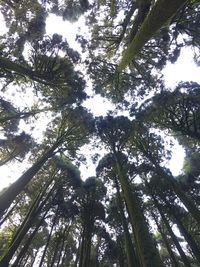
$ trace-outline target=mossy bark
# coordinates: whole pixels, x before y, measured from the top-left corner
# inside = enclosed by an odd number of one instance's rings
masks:
[[[170,18],[174,16],[179,9],[188,1],[186,0],[157,0],[151,10],[149,11],[140,28],[131,42],[125,51],[123,52],[121,60],[118,67],[118,71],[121,71],[126,68],[126,67],[135,57],[138,53],[143,47],[153,36],[158,30],[168,22]]]

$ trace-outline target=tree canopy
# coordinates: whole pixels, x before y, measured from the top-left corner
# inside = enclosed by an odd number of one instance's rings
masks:
[[[52,0],[33,1],[1,0],[0,11],[6,25],[6,31],[0,38],[0,167],[8,170],[11,166],[20,170],[20,175],[15,175],[15,181],[0,191],[0,267],[187,267],[200,267],[200,166],[200,85],[195,81],[180,81],[171,88],[167,88],[162,71],[168,63],[176,64],[183,48],[192,50],[194,63],[199,67],[200,43],[200,2],[196,0],[131,0],[99,0],[95,1],[79,0],[70,1]],[[46,32],[47,17],[52,14],[74,23],[83,18],[85,24],[77,31],[76,40],[79,52],[70,46],[70,35],[62,36],[57,32],[51,35]],[[98,94],[111,104],[106,116],[96,116],[87,108],[87,99],[94,99]],[[176,142],[184,149],[185,157],[183,167],[178,161],[180,172],[175,176],[169,166],[175,147]],[[8,173],[2,172],[2,179],[7,179]],[[92,166],[97,170],[91,175],[90,170]],[[94,110],[98,104],[93,100]]]

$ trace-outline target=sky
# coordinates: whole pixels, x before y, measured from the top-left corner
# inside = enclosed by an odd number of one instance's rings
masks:
[[[192,57],[192,51],[188,49],[184,48],[181,53],[180,57],[175,64],[168,64],[162,73],[165,75],[165,82],[168,87],[172,87],[180,81],[196,81],[200,83],[199,69],[194,63]],[[57,33],[62,35],[66,37],[71,47],[75,50],[80,50],[79,45],[75,41],[76,36],[78,28],[84,24],[83,16],[78,22],[72,24],[66,21],[63,22],[62,18],[58,17],[54,15],[50,15],[47,20],[46,34],[52,34]],[[0,167],[1,176],[0,181],[0,190],[18,178],[22,173],[21,167],[21,163],[10,164]],[[108,100],[104,99],[98,95],[90,98],[85,104],[86,107],[92,111],[95,116],[106,115],[108,109],[112,109],[111,105]],[[183,148],[176,143],[169,166],[172,172],[175,176],[179,174],[183,164],[184,156],[184,152]],[[82,165],[80,169],[83,174],[86,174],[87,177],[95,175],[95,167],[90,159],[87,166]],[[3,23],[1,15],[0,16],[0,35],[5,32],[5,27]],[[94,152],[86,148],[83,153],[86,155],[90,155]],[[38,127],[38,130],[42,125],[45,129],[44,123],[41,122]],[[26,125],[25,124],[21,126],[25,130]],[[25,167],[28,168],[28,165]]]

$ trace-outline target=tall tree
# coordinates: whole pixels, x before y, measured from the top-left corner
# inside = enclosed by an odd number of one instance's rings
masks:
[[[122,188],[127,207],[130,217],[130,219],[135,237],[140,261],[142,266],[162,266],[159,256],[154,243],[148,229],[145,219],[144,215],[140,207],[140,202],[138,199],[136,192],[132,191],[127,174],[127,167],[125,162],[125,158],[122,153],[123,149],[125,146],[131,133],[131,126],[130,122],[127,118],[122,116],[115,118],[109,116],[105,118],[100,117],[97,122],[97,132],[102,141],[112,153],[115,160],[115,164],[116,174],[117,175]]]
[[[73,154],[79,147],[81,145],[88,141],[88,135],[91,133],[92,119],[90,114],[86,112],[81,108],[77,108],[77,109],[69,111],[69,113],[64,115],[59,120],[60,124],[57,129],[53,131],[54,132],[49,131],[49,139],[52,137],[52,141],[48,140],[51,144],[46,146],[46,148],[39,159],[15,182],[2,192],[0,198],[1,202],[0,207],[0,214],[2,215],[6,209],[10,206],[12,202],[15,198],[25,187],[30,181],[38,172],[47,161],[59,151],[63,151],[68,150],[68,152]],[[51,134],[57,134],[53,135],[53,139]],[[57,118],[56,120],[57,124],[58,122]],[[79,117],[76,116],[79,114]]]

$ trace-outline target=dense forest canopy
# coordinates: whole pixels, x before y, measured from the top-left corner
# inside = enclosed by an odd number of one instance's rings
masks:
[[[16,173],[21,172],[15,181],[0,192],[0,267],[183,267],[200,267],[200,143],[200,85],[195,81],[180,81],[172,89],[166,86],[162,71],[168,63],[176,63],[183,49],[191,49],[195,65],[200,66],[200,2],[196,0],[99,0],[95,1],[83,0],[40,0],[1,0],[0,11],[7,28],[0,38],[0,167],[17,166]],[[50,35],[46,33],[47,18],[52,14],[72,23],[83,20],[87,35],[77,30],[76,39],[78,51],[69,45],[66,28],[66,38],[56,32]],[[87,107],[86,103],[93,96],[100,96],[112,103],[112,107],[105,116],[95,116]],[[168,167],[174,148],[174,142],[178,142],[184,149],[185,155],[183,167],[179,175],[175,176]],[[96,176],[89,176],[86,170],[84,176],[80,171],[87,160],[96,166]],[[100,107],[105,113],[105,105]],[[91,156],[88,160],[87,150]]]

